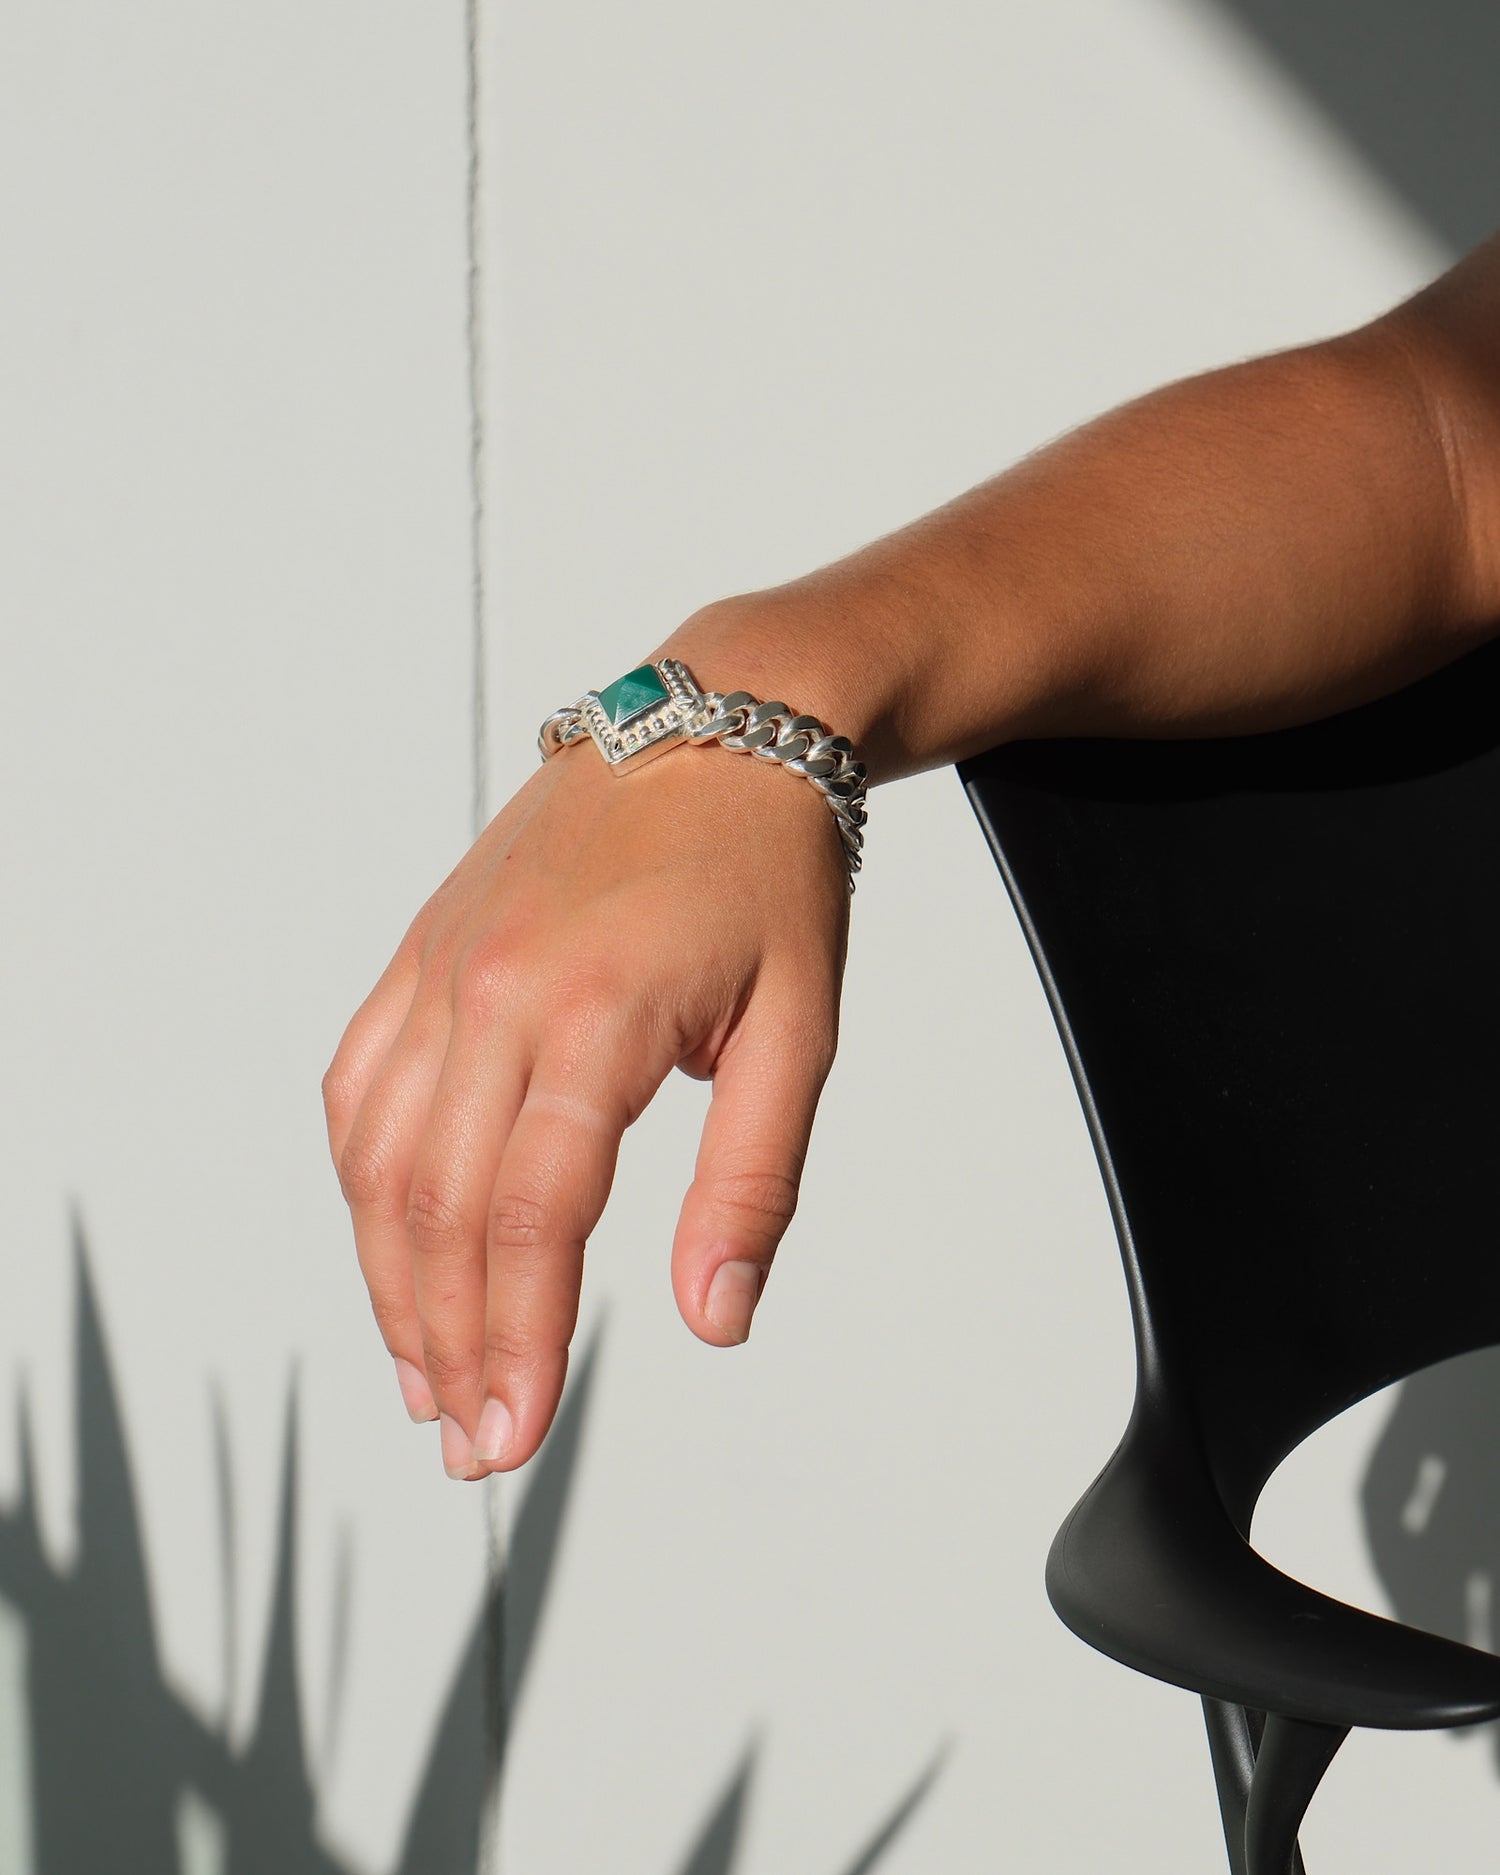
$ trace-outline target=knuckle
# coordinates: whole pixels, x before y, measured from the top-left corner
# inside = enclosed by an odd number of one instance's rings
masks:
[[[343,1064],[341,1057],[337,1056],[322,1077],[321,1092],[325,1114],[331,1126],[336,1126],[350,1119],[355,1109],[355,1091],[350,1074]]]
[[[435,917],[417,939],[414,946],[422,979],[428,983],[445,981],[453,970],[458,952],[457,935],[451,921]]]
[[[493,939],[471,946],[455,966],[453,992],[455,1014],[477,1026],[486,1026],[500,1013],[518,1002],[524,977],[524,967],[510,943]]]
[[[546,986],[546,1006],[553,1026],[568,1032],[591,1034],[621,1010],[627,999],[620,982],[616,966],[610,961],[587,952],[569,960],[566,968],[554,972]]]
[[[798,1187],[796,1179],[785,1172],[752,1169],[718,1173],[710,1188],[711,1202],[720,1212],[773,1238],[779,1238],[791,1221],[797,1207]]]
[[[485,1372],[491,1377],[502,1377],[506,1384],[522,1394],[535,1396],[548,1390],[550,1377],[566,1372],[570,1331],[564,1328],[559,1336],[557,1325],[527,1333],[518,1327],[492,1323],[487,1327],[484,1344]]]
[[[511,1252],[534,1253],[544,1248],[549,1241],[549,1215],[547,1206],[538,1198],[521,1192],[509,1192],[497,1195],[491,1207],[488,1222],[488,1242],[492,1249]]]
[[[472,1233],[471,1220],[460,1195],[453,1187],[435,1176],[424,1176],[415,1180],[408,1194],[406,1213],[407,1228],[418,1250],[439,1250],[451,1248],[465,1241]]]
[[[508,1331],[502,1327],[490,1327],[486,1333],[484,1349],[486,1365],[491,1371],[503,1371],[514,1374],[529,1370],[536,1364],[539,1354],[537,1347],[514,1330]]]
[[[393,1184],[389,1144],[377,1135],[362,1133],[347,1144],[338,1164],[339,1180],[345,1197],[351,1206],[373,1208],[389,1202]]]
[[[545,1048],[559,1078],[565,1082],[576,1075],[608,1067],[622,1085],[643,1062],[653,1061],[661,1051],[661,1028],[629,993],[596,982],[585,986],[573,986],[556,994],[546,1012]]]
[[[429,1383],[438,1397],[455,1395],[474,1380],[478,1367],[477,1352],[443,1340],[424,1339],[424,1363]]]

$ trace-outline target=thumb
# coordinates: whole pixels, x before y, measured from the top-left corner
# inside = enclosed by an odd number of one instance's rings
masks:
[[[816,1105],[833,1059],[833,1024],[758,1016],[753,1003],[714,1066],[712,1097],[690,1187],[683,1205],[673,1244],[672,1280],[679,1311],[695,1335],[721,1347],[744,1342],[778,1245],[794,1213]]]

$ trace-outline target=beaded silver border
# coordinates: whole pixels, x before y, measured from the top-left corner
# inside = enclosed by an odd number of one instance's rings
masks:
[[[543,759],[587,732],[611,768],[628,767],[685,739],[695,724],[711,711],[711,705],[679,660],[667,658],[651,664],[669,694],[660,704],[648,706],[618,726],[610,721],[596,690],[585,693],[576,703],[552,714],[543,725],[538,741]]]

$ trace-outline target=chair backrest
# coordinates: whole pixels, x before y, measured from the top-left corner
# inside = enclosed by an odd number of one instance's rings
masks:
[[[1115,1207],[1141,1353],[1143,1392],[1191,1412],[1222,1499],[1243,1533],[1263,1482],[1292,1446],[1352,1402],[1435,1361],[1500,1339],[1500,643],[1382,701],[1304,728],[1248,737],[1173,742],[1073,741],[1009,745],[963,764],[960,773],[1024,923],[1067,1045]]]

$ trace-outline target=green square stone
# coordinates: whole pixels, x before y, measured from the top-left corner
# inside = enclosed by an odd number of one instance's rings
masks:
[[[613,726],[618,727],[645,711],[667,700],[670,695],[655,668],[647,663],[616,680],[598,693],[600,705]]]

